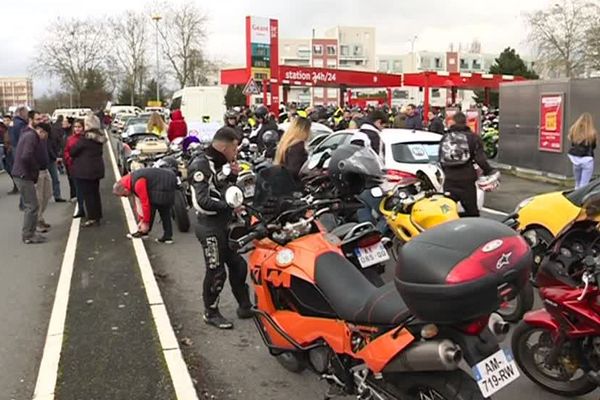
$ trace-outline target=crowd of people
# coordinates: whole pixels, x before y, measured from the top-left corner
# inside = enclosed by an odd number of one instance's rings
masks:
[[[44,235],[51,227],[44,215],[50,199],[58,203],[65,202],[61,195],[60,175],[65,174],[69,183],[69,199],[77,204],[74,218],[84,218],[83,227],[98,227],[102,219],[102,205],[99,184],[105,175],[103,148],[107,140],[98,117],[90,113],[83,120],[61,117],[51,125],[48,116],[20,107],[12,118],[6,116],[0,127],[0,138],[3,142],[3,164],[13,183],[11,194],[20,194],[20,207],[24,213],[22,239],[25,244],[43,243],[47,239]],[[225,200],[225,189],[235,181],[238,172],[237,153],[243,137],[248,136],[260,148],[265,146],[265,133],[277,131],[278,121],[263,105],[253,110],[246,108],[229,110],[224,117],[225,125],[217,131],[208,148],[196,154],[188,166],[189,181],[197,210],[196,235],[203,248],[206,270],[203,287],[204,321],[220,329],[230,329],[234,324],[219,312],[219,297],[229,273],[229,282],[239,306],[237,312],[239,318],[251,318],[251,303],[246,282],[247,266],[243,258],[229,248],[226,228],[239,210],[231,209]],[[424,126],[421,108],[410,105],[398,111],[383,107],[370,107],[366,109],[341,109],[329,114],[324,108],[300,110],[291,104],[283,113],[279,122],[289,121],[287,129],[276,137],[276,145],[271,156],[274,165],[285,170],[301,186],[301,170],[308,157],[307,147],[313,122],[333,122],[335,130],[357,128],[352,144],[370,148],[376,156],[382,152],[380,134],[385,127],[427,129],[441,134],[439,160],[445,175],[444,190],[463,205],[465,216],[478,216],[475,164],[487,175],[494,172],[486,159],[481,138],[468,128],[465,113],[456,112],[447,127],[436,110],[430,112]],[[167,157],[161,161],[165,168],[143,168],[125,176],[113,186],[113,194],[120,196],[134,196],[137,200],[138,230],[129,234],[130,238],[147,238],[158,212],[163,224],[163,236],[156,240],[162,243],[173,243],[171,211],[177,186],[177,163]],[[572,127],[568,136],[571,143],[569,157],[573,163],[577,187],[586,184],[593,172],[593,158],[597,134],[590,114],[583,114]],[[174,111],[168,127],[160,117],[150,117],[148,131],[172,140],[187,135],[187,125],[180,111]],[[376,207],[378,200],[365,191],[360,197],[367,206]],[[248,125],[252,133],[245,134]]]
[[[102,209],[99,186],[100,180],[104,177],[103,144],[107,141],[101,130],[100,119],[91,113],[82,120],[60,117],[52,124],[49,116],[24,107],[19,107],[13,116],[4,116],[0,129],[2,144],[2,166],[9,176],[13,187],[7,194],[19,196],[19,207],[24,213],[22,240],[25,244],[35,244],[47,242],[46,234],[52,226],[46,221],[45,213],[51,198],[57,203],[66,203],[67,199],[62,198],[60,176],[66,173],[69,184],[70,201],[78,204],[73,218],[84,218],[83,227],[99,226],[102,216]]]

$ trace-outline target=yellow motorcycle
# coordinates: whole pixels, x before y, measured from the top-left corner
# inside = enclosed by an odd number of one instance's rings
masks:
[[[397,186],[385,196],[380,203],[379,211],[383,215],[392,234],[392,254],[395,259],[401,246],[424,231],[440,224],[459,218],[458,206],[456,202],[444,194],[431,190],[421,190],[421,182],[415,181]]]

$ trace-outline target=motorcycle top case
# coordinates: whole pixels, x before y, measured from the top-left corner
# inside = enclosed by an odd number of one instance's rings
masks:
[[[500,289],[510,285],[516,294],[527,282],[532,261],[531,251],[525,240],[514,231],[500,222],[481,218],[463,218],[455,221],[448,222],[426,231],[410,241],[401,248],[395,275],[395,284],[406,304],[416,317],[422,320],[449,324],[469,321],[493,312],[500,307],[502,300]]]

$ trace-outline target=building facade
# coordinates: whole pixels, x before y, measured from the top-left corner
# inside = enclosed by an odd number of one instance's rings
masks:
[[[279,38],[279,62],[283,65],[308,66],[320,68],[336,68],[375,71],[377,67],[375,53],[375,28],[365,27],[337,27],[327,30],[324,36],[319,38]],[[288,96],[288,101],[306,104],[337,104],[339,100],[339,89],[325,88],[291,87]]]
[[[427,71],[441,71],[471,73],[488,73],[499,54],[484,53],[471,51],[449,51],[445,52],[423,51],[398,55],[379,55],[377,62],[379,72],[396,73],[415,73]],[[398,105],[404,105],[410,103],[421,104],[425,98],[422,89],[415,87],[406,87],[394,91],[393,104]],[[430,98],[432,106],[447,106],[451,100],[450,90],[440,89],[432,89]],[[458,90],[456,101],[467,107],[475,104],[473,90]],[[533,62],[528,59],[523,59],[529,68],[533,68]]]
[[[33,108],[34,103],[32,79],[25,77],[0,77],[0,108],[6,112],[12,107],[17,107],[22,105],[26,105]]]

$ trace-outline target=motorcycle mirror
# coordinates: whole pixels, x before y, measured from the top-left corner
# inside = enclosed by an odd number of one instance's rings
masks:
[[[600,214],[600,190],[597,190],[586,195],[583,200],[583,204],[582,211],[584,211],[587,217],[594,217]]]
[[[231,166],[228,164],[224,164],[222,168],[222,174],[225,176],[229,176],[231,173]]]
[[[237,208],[243,205],[244,197],[243,191],[239,187],[235,186],[231,186],[226,190],[225,195],[225,199],[227,204],[232,208]]]
[[[379,198],[383,196],[383,190],[379,187],[375,187],[371,188],[371,195],[376,198]]]

